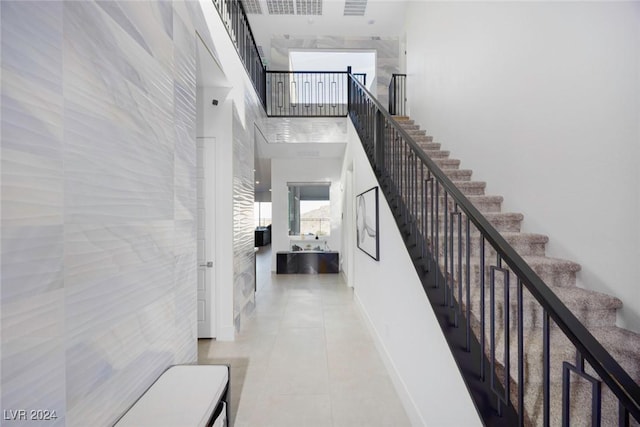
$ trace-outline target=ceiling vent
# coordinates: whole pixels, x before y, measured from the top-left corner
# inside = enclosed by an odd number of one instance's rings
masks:
[[[247,14],[262,14],[261,4],[260,6],[259,0],[242,0],[242,4],[244,9]]]
[[[296,0],[296,9],[297,15],[322,15],[322,0]]]
[[[295,13],[294,4],[294,0],[267,0],[268,12],[272,15],[294,15]]]
[[[344,16],[364,16],[367,4],[367,0],[345,0]]]

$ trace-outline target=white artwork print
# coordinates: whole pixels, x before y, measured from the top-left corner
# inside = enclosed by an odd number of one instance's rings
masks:
[[[378,249],[379,249],[378,238],[378,188],[375,187],[357,196],[356,201],[356,211],[357,243],[358,247],[374,259],[379,260]]]

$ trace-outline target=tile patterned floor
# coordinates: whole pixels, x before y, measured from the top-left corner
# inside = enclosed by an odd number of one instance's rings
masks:
[[[265,427],[269,426],[322,427],[393,427],[410,426],[409,421],[375,346],[353,299],[353,292],[346,285],[340,275],[277,275],[269,273],[268,248],[259,252],[257,306],[254,316],[248,320],[234,342],[199,340],[199,363],[226,363],[231,365],[231,398],[230,417],[233,427]]]

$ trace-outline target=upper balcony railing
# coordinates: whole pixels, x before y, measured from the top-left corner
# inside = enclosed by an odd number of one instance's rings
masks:
[[[263,105],[266,106],[266,68],[264,65],[251,30],[246,13],[240,1],[236,0],[212,0],[216,7],[232,41],[234,44],[250,78],[259,97]]]
[[[348,81],[349,71],[267,71],[267,96],[266,111],[268,116],[273,117],[346,117],[348,113]],[[366,74],[354,74],[355,78],[366,85]]]

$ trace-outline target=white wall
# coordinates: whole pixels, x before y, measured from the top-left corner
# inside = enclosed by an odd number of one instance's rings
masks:
[[[355,296],[367,320],[399,394],[413,425],[436,426],[440,427],[477,426],[481,423],[412,263],[384,196],[380,190],[379,196],[380,250],[380,261],[376,261],[358,249],[354,249],[354,270]],[[354,195],[378,185],[355,130],[350,122],[348,152],[345,166],[354,165]],[[343,226],[355,228],[355,217],[352,222]]]
[[[487,181],[487,193],[505,196],[504,210],[525,213],[524,230],[549,234],[548,255],[580,262],[579,285],[615,295],[624,301],[619,324],[640,332],[640,290],[638,286],[640,249],[639,205],[640,103],[640,2],[411,2],[407,12],[407,64],[410,114],[432,135],[463,162],[462,166],[474,170],[474,179]]]
[[[304,159],[282,158],[273,158],[272,164],[272,271],[276,271],[276,251],[286,251],[290,250],[288,230],[288,182],[331,182],[330,194],[331,210],[331,232],[327,239],[329,247],[333,250],[340,252],[342,240],[341,234],[342,230],[342,191],[340,177],[343,158],[308,158]]]

